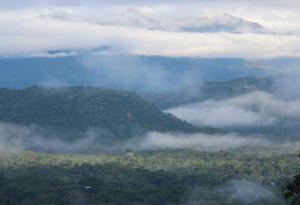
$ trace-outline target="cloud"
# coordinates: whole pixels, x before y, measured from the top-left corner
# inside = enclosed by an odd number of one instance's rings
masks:
[[[47,52],[35,53],[27,55],[25,55],[25,57],[42,58],[57,58],[66,57],[77,56],[79,55],[78,52],[72,51],[68,52],[60,51],[52,53],[51,52]]]
[[[213,194],[214,198],[203,196],[203,188],[206,192],[208,187],[194,187],[190,192],[188,200],[185,204],[187,205],[212,204],[217,204],[215,203],[224,204],[238,204],[242,205],[253,204],[265,204],[282,205],[286,203],[273,191],[278,191],[274,184],[270,187],[264,185],[258,182],[250,181],[243,179],[232,179],[224,184],[224,185],[212,188],[212,186],[208,191]]]
[[[274,8],[268,18],[264,18],[266,11],[260,12],[254,17],[248,16],[246,20],[235,17],[231,14],[241,14],[239,7],[235,9],[227,9],[223,11],[213,4],[206,3],[204,8],[188,4],[182,5],[177,1],[173,3],[158,3],[151,6],[135,1],[131,3],[118,1],[113,3],[105,2],[101,4],[92,1],[81,4],[77,0],[75,4],[71,1],[64,1],[63,3],[44,1],[38,4],[27,3],[31,6],[26,6],[19,9],[3,9],[0,15],[0,23],[2,28],[0,32],[0,56],[20,55],[45,52],[49,50],[60,50],[87,49],[102,46],[108,46],[131,54],[146,55],[181,56],[206,57],[226,57],[259,58],[290,56],[300,56],[300,37],[297,33],[300,27],[294,11],[287,17],[276,16],[272,19]],[[279,25],[272,26],[273,19],[278,19]],[[269,30],[265,33],[265,28],[260,26],[260,21]],[[292,30],[281,26],[292,25]],[[258,24],[254,22],[257,18]],[[222,14],[227,13],[231,15]]]
[[[0,126],[0,156],[6,156],[4,155],[15,153],[23,149],[22,137],[25,136],[29,136],[31,133],[32,132],[28,129],[24,127],[6,123],[1,123]]]
[[[272,144],[266,140],[258,138],[252,137],[242,137],[235,134],[212,135],[202,134],[201,133],[195,134],[176,134],[168,133],[150,132],[143,138],[135,140],[129,143],[129,147],[139,150],[154,150],[177,149],[189,149],[201,151],[210,151],[214,152],[217,151],[221,151],[244,147],[255,147],[268,146]]]
[[[217,14],[201,11],[199,11],[194,14],[189,14],[177,12],[177,14],[171,14],[178,8],[170,7],[133,7],[114,9],[110,7],[103,7],[101,13],[96,12],[95,8],[84,7],[79,9],[66,9],[46,10],[38,17],[45,18],[49,18],[68,21],[84,21],[96,24],[103,25],[133,27],[142,28],[150,30],[155,30],[179,32],[213,33],[214,32],[245,33],[260,33],[271,34],[272,32],[261,25],[255,22],[248,21],[244,19],[224,13]]]
[[[263,139],[252,137],[243,137],[233,134],[220,135],[194,134],[177,134],[153,132],[148,133],[146,136],[137,136],[137,138],[121,143],[116,142],[112,145],[101,143],[101,135],[99,130],[88,130],[81,138],[70,140],[54,137],[46,131],[34,126],[24,126],[7,123],[0,123],[0,155],[15,153],[25,150],[30,150],[46,152],[65,153],[81,153],[106,152],[122,152],[129,148],[138,151],[158,150],[171,149],[189,149],[201,151],[217,151],[233,149],[243,147],[254,147],[269,146],[274,144]],[[291,147],[287,143],[286,147]]]
[[[300,83],[299,78],[300,80],[300,74],[299,65],[295,66],[297,67],[290,66],[289,68],[285,68],[285,70],[281,75],[281,76],[275,79],[274,88],[274,94],[279,98],[284,99],[288,101],[298,101],[300,98],[300,90],[299,92]]]
[[[261,202],[269,203],[274,204],[282,204],[282,200],[276,196],[274,192],[267,188],[266,188],[258,183],[245,180],[230,180],[221,191],[228,198],[232,200],[236,200],[240,202],[242,202],[242,204],[251,204]]]
[[[288,101],[277,98],[271,94],[264,92],[258,91],[224,100],[210,100],[170,109],[165,111],[173,114],[179,118],[186,120],[191,123],[197,125],[203,125],[215,127],[227,127],[250,126],[266,126],[271,125],[276,122],[276,120],[287,117],[295,117],[300,116],[300,101],[298,100]]]
[[[41,0],[38,2],[34,0],[28,0],[24,2],[20,2],[17,0],[12,0],[8,2],[4,0],[0,0],[0,3],[12,6],[12,7],[21,6],[47,5],[75,5],[82,4],[80,5],[97,3],[98,4],[131,4],[146,5],[169,4],[182,4],[199,3],[199,0],[189,0],[183,1],[179,0],[175,0],[171,2],[168,0],[111,0],[101,0],[101,3],[97,0],[88,0],[84,1],[78,0]],[[285,6],[289,6],[291,5],[296,6],[300,6],[299,1],[295,0],[263,0],[265,1],[255,0],[250,1],[244,0],[226,0],[226,3],[224,3],[224,0],[204,0],[200,2],[203,4],[212,4],[229,5],[233,4],[242,5],[253,5],[280,6],[284,5]]]
[[[105,130],[93,129],[87,130],[80,138],[70,139],[72,134],[66,132],[58,134],[57,130],[46,130],[40,127],[34,126],[25,126],[2,122],[0,125],[0,156],[5,156],[21,152],[25,150],[29,150],[41,152],[64,153],[94,153],[101,152],[118,153],[123,152],[129,149],[136,151],[174,150],[185,149],[199,151],[212,152],[227,151],[242,148],[275,148],[281,152],[295,153],[300,147],[300,141],[288,142],[281,142],[272,141],[261,136],[255,135],[241,136],[233,133],[223,134],[210,134],[196,133],[192,134],[174,133],[150,132],[142,136],[136,136],[136,138],[129,139],[125,141],[116,141],[112,144],[104,141],[103,136],[107,137]]]
[[[101,130],[87,130],[87,132],[83,134],[81,138],[75,139],[63,139],[61,134],[58,138],[57,131],[55,136],[50,134],[52,130],[46,130],[36,126],[25,126],[9,123],[0,122],[0,156],[4,156],[20,152],[25,150],[29,150],[45,152],[66,153],[90,153],[94,152],[105,151],[110,152],[123,150],[118,146],[112,147],[108,145],[104,145],[99,138],[101,134]],[[66,138],[71,137],[67,136]]]
[[[149,59],[129,55],[126,53],[113,53],[113,51],[101,51],[93,54],[88,54],[79,58],[79,62],[86,68],[88,72],[97,77],[93,79],[93,84],[100,86],[116,88],[121,89],[154,92],[158,92],[162,90],[169,90],[178,89],[178,87],[185,87],[194,84],[200,80],[201,80],[199,74],[201,71],[195,69],[187,70],[182,69],[181,71],[176,73],[172,68],[159,63],[159,59],[155,62],[149,62]]]

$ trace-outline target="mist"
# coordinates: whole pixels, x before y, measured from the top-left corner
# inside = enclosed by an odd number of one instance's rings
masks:
[[[123,152],[129,149],[136,151],[149,151],[160,150],[183,149],[211,152],[223,151],[245,147],[269,147],[277,144],[261,137],[249,136],[243,137],[233,133],[229,134],[210,135],[201,133],[193,134],[166,133],[154,132],[148,132],[145,136],[141,136],[118,143],[106,143],[101,141],[101,131],[97,130],[89,130],[79,138],[68,140],[62,140],[50,134],[35,126],[23,126],[6,123],[0,123],[0,153],[3,154],[17,153],[26,150],[30,150],[42,152],[59,153],[84,153],[107,152]],[[291,144],[286,144],[286,148],[291,148]],[[297,147],[300,143],[296,143],[292,145]]]
[[[8,123],[0,123],[0,155],[12,154],[28,150],[36,151],[40,152],[61,153],[92,153],[102,151],[108,152],[119,151],[121,150],[119,146],[115,145],[115,147],[107,144],[102,143],[99,139],[99,135],[104,134],[99,130],[87,130],[80,138],[67,140],[63,140],[54,135],[58,133],[54,131],[51,135],[51,130],[49,131],[37,126],[25,126]]]
[[[264,204],[281,205],[285,204],[279,196],[274,192],[278,191],[275,187],[271,185],[267,186],[255,181],[251,181],[240,179],[232,179],[222,184],[214,187],[210,187],[209,192],[212,192],[215,198],[218,198],[220,204],[236,204],[245,205]],[[217,203],[210,198],[206,197],[203,193],[203,187],[192,187],[188,197],[187,202],[183,203],[185,205],[202,205],[213,204]]]
[[[203,125],[222,128],[226,127],[247,126],[268,126],[274,124],[283,118],[292,118],[300,116],[300,100],[294,100],[288,101],[276,98],[272,94],[265,92],[258,91],[250,93],[224,100],[209,100],[201,102],[182,106],[166,110],[166,112],[171,113],[181,119],[183,119],[195,125]]]
[[[188,149],[200,151],[216,152],[239,148],[244,147],[264,147],[271,146],[273,143],[262,138],[257,138],[252,136],[242,137],[236,134],[227,134],[211,135],[199,133],[195,134],[178,134],[170,133],[150,132],[143,138],[136,140],[130,141],[128,146],[133,149],[150,151],[148,150],[159,150],[182,149]]]
[[[300,141],[281,141],[273,140],[264,135],[240,135],[236,133],[226,133],[212,134],[196,133],[192,134],[180,133],[158,132],[153,131],[133,138],[114,142],[103,141],[102,137],[110,134],[100,129],[90,129],[83,133],[80,137],[70,138],[69,137],[62,139],[59,134],[63,134],[53,130],[46,130],[37,126],[24,126],[6,123],[0,123],[0,155],[16,153],[28,150],[53,153],[95,153],[99,152],[118,153],[122,153],[129,149],[139,152],[148,151],[171,150],[191,150],[205,152],[210,152],[229,151],[242,148],[272,148],[277,147],[276,149],[281,152],[287,151],[290,153],[294,152],[300,148]],[[68,132],[62,135],[71,135]]]
[[[283,204],[282,200],[276,196],[274,192],[260,184],[256,182],[250,182],[252,181],[234,179],[234,180],[229,181],[221,190],[222,193],[228,197],[228,199],[235,201],[238,201],[244,204],[262,203],[262,202],[270,204]]]
[[[195,84],[201,81],[201,69],[186,69],[182,68],[180,72],[176,71],[177,68],[169,67],[162,64],[158,58],[153,62],[146,58],[127,54],[123,52],[104,51],[102,52],[96,52],[80,57],[79,61],[86,69],[90,73],[94,75],[92,84],[99,86],[128,90],[152,92],[158,92],[168,90],[176,90],[180,88]]]
[[[8,154],[16,153],[22,150],[23,150],[23,144],[22,140],[23,136],[29,136],[31,133],[30,129],[25,128],[27,127],[17,126],[12,124],[4,123],[0,123],[0,155],[2,156]]]
[[[300,99],[300,90],[299,92],[300,83],[299,78],[300,80],[300,65],[296,65],[298,66],[290,66],[284,70],[282,72],[281,76],[275,78],[275,81],[273,89],[274,94],[277,98],[286,100],[287,101],[295,101]]]
[[[255,91],[242,94],[242,95],[220,100],[212,99],[184,105],[178,107],[170,108],[165,111],[191,123],[198,126],[207,126],[223,128],[232,127],[263,127],[276,125],[283,120],[289,119],[290,122],[294,121],[300,117],[300,96],[299,87],[300,71],[298,65],[292,65],[289,67],[284,69],[282,68],[280,75],[271,78],[273,83],[272,84],[271,91],[267,92],[263,91]]]

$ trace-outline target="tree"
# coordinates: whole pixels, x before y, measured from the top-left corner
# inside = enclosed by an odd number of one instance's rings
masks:
[[[283,191],[283,195],[285,199],[290,201],[292,205],[300,205],[300,173],[299,173],[295,176],[294,176],[293,180],[287,184]],[[300,157],[300,154],[297,156]]]

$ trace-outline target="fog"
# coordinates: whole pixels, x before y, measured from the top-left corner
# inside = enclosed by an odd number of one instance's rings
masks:
[[[29,131],[31,130],[24,127],[18,126],[11,124],[1,123],[0,126],[0,155],[10,154],[11,153],[15,153],[23,149],[23,144],[22,140],[23,136],[29,136],[31,132]]]
[[[291,153],[296,152],[300,149],[300,140],[291,142],[292,141],[281,139],[283,140],[274,140],[264,135],[246,135],[242,136],[238,134],[234,133],[222,134],[206,134],[200,133],[192,134],[172,133],[152,132],[148,132],[144,137],[136,139],[131,139],[122,146],[138,151],[144,151],[167,150],[176,150],[185,149],[189,150],[211,152],[228,151],[236,149],[245,148],[262,148],[266,149],[271,148],[276,148],[277,151],[282,152],[287,152]]]
[[[235,179],[237,180],[232,180],[227,183],[221,190],[221,192],[227,196],[230,200],[238,201],[242,203],[243,204],[251,204],[260,202],[260,203],[264,202],[270,204],[282,204],[282,200],[276,196],[274,192],[260,184],[256,182],[253,182],[245,180],[239,180]]]
[[[175,149],[189,149],[201,151],[213,151],[211,152],[220,151],[244,147],[261,147],[268,146],[272,144],[266,140],[253,137],[242,137],[235,134],[212,135],[202,134],[201,133],[195,134],[174,134],[168,133],[150,132],[143,138],[133,143],[135,149],[142,150],[152,150]]]
[[[89,73],[93,73],[96,77],[92,83],[98,85],[105,87],[109,87],[128,90],[132,90],[154,92],[158,92],[164,90],[172,90],[195,84],[201,80],[201,71],[196,69],[182,70],[180,73],[175,71],[172,67],[168,68],[160,64],[158,59],[157,62],[149,62],[145,59],[137,56],[132,56],[121,52],[109,53],[105,52],[91,53],[80,58],[80,63],[84,65]]]
[[[23,126],[5,123],[0,123],[0,152],[2,155],[20,152],[20,151],[29,150],[54,153],[85,153],[108,152],[118,153],[123,152],[129,149],[136,151],[174,150],[186,149],[198,151],[212,152],[225,151],[246,147],[266,148],[270,147],[279,146],[278,142],[265,139],[263,136],[254,135],[242,136],[233,133],[227,134],[206,134],[200,133],[192,134],[172,133],[150,132],[142,136],[138,136],[135,138],[112,143],[101,141],[101,130],[89,130],[84,133],[82,137],[74,139],[62,140],[52,134],[52,135],[35,126]],[[286,150],[294,150],[300,148],[300,142],[289,143],[287,142],[279,144],[283,151]]]
[[[300,65],[296,65],[292,66],[292,65],[288,67],[281,71],[283,73],[279,77],[275,79],[274,88],[274,95],[278,98],[283,99],[287,101],[296,101],[300,99],[300,89],[299,91],[300,84],[300,80],[299,82],[300,76]]]
[[[276,98],[272,94],[258,91],[259,92],[254,92],[224,100],[209,100],[202,102],[182,106],[166,110],[168,112],[195,125],[203,125],[215,127],[223,127],[246,126],[265,126],[274,124],[278,120],[288,117],[298,117],[300,114],[300,100],[294,100],[288,101]]]
[[[208,191],[213,194],[214,197],[218,199],[217,203],[221,204],[236,204],[245,205],[264,204],[281,205],[285,204],[275,192],[278,191],[273,185],[266,186],[258,182],[238,179],[232,179],[222,185],[217,186],[208,188],[206,187],[195,187],[191,188],[187,202],[183,203],[185,205],[199,205],[216,204],[216,201],[208,197],[203,194],[203,190]]]
[[[60,139],[41,128],[37,126],[23,126],[14,124],[6,123],[0,123],[0,154],[4,155],[7,154],[11,154],[26,150],[30,150],[47,152],[62,153],[88,153],[98,151],[112,151],[111,147],[102,145],[97,138],[97,134],[100,134],[92,130],[88,130],[80,139],[64,140]]]
[[[283,120],[287,119],[291,122],[300,117],[300,101],[299,82],[300,72],[298,68],[292,67],[282,70],[280,75],[273,78],[272,92],[256,91],[247,93],[237,96],[221,100],[212,99],[195,103],[184,105],[166,110],[166,112],[170,113],[195,125],[202,126],[202,125],[221,128],[232,127],[240,127],[271,126],[279,123]]]

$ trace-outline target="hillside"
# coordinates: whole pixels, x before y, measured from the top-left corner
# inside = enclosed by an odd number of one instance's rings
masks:
[[[233,80],[227,81],[212,81],[206,82],[193,86],[187,87],[183,89],[175,91],[163,92],[159,94],[144,94],[143,98],[159,107],[159,108],[166,109],[171,107],[175,107],[181,105],[212,99],[220,100],[229,98],[255,91],[271,91],[273,82],[271,78],[254,78],[249,77],[245,78],[241,78]]]
[[[35,86],[23,90],[7,89],[0,89],[0,121],[25,126],[30,126],[34,125],[39,131],[43,130],[43,134],[54,136],[59,138],[72,139],[76,139],[80,138],[89,131],[93,131],[93,135],[102,141],[107,141],[122,140],[141,135],[149,131],[159,131],[172,132],[174,131],[187,132],[199,131],[200,129],[180,120],[169,114],[165,114],[153,105],[147,102],[133,92],[128,92],[88,87],[65,87],[55,88],[39,87]]]

